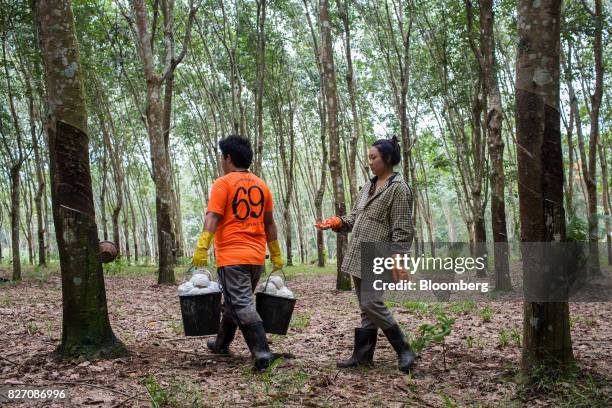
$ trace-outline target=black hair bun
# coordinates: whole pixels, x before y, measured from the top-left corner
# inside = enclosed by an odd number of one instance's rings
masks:
[[[380,139],[374,142],[372,146],[374,146],[378,149],[382,156],[384,161],[394,166],[398,164],[401,158],[400,151],[401,151],[397,136],[394,136],[390,139]]]

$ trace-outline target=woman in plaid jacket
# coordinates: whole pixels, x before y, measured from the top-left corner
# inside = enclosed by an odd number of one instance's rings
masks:
[[[354,348],[352,356],[348,360],[336,363],[339,368],[346,368],[372,364],[378,329],[382,330],[398,355],[399,370],[408,372],[416,357],[415,353],[411,351],[408,343],[393,316],[380,297],[365,299],[361,292],[362,279],[361,274],[361,242],[389,242],[402,243],[409,246],[414,236],[414,229],[412,223],[412,191],[399,173],[393,171],[393,167],[400,162],[400,148],[396,136],[390,140],[382,139],[375,142],[369,150],[369,165],[374,175],[361,189],[350,214],[341,217],[333,216],[315,226],[320,229],[331,229],[339,233],[351,233],[348,251],[342,263],[342,271],[352,276],[361,311],[361,327],[355,329]]]

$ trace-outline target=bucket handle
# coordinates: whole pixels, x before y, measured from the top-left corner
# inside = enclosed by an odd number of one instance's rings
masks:
[[[263,287],[266,288],[269,282],[269,280],[272,275],[275,271],[271,271],[268,275],[267,279],[266,280],[266,285]],[[286,285],[286,276],[282,267],[280,270],[283,276],[283,280],[285,283]]]
[[[202,268],[208,275],[210,281],[212,282],[213,280],[213,276],[211,271],[206,267],[205,267],[203,268]],[[195,270],[196,267],[194,265],[190,265],[190,266],[185,273],[185,276],[194,270]]]

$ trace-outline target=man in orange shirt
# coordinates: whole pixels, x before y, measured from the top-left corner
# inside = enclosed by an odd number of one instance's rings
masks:
[[[253,298],[253,292],[264,269],[266,245],[267,241],[273,265],[273,271],[282,268],[284,263],[277,238],[277,228],[273,218],[273,206],[271,192],[265,182],[248,171],[252,161],[253,153],[249,140],[240,136],[232,135],[220,140],[219,145],[222,154],[221,163],[225,175],[216,180],[212,187],[205,220],[204,230],[198,240],[192,261],[193,266],[206,266],[208,262],[208,251],[214,236],[217,272],[223,289],[224,297],[224,311],[219,332],[216,338],[208,341],[207,346],[215,354],[229,354],[229,346],[235,335],[238,326],[241,330],[254,359],[255,367],[260,370],[267,368],[272,362],[274,358],[269,349],[262,321],[256,310]]]

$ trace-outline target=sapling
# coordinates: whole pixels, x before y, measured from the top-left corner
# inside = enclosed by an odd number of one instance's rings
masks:
[[[443,355],[443,362],[444,368],[446,371],[445,348],[445,338],[451,334],[453,323],[454,325],[455,319],[448,317],[445,313],[441,312],[436,315],[437,322],[434,324],[422,324],[418,329],[419,337],[416,338],[411,344],[412,349],[416,352],[420,352],[431,343],[439,343],[442,345]]]

